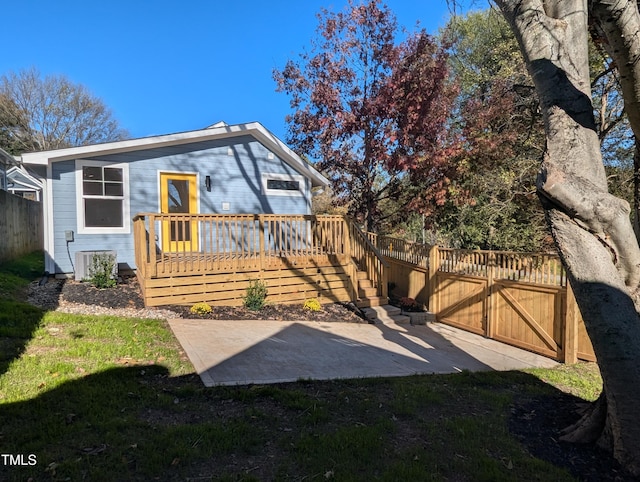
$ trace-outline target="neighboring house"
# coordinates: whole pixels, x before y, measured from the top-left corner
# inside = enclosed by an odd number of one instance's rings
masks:
[[[23,198],[35,201],[41,201],[42,182],[27,171],[24,166],[13,166],[7,170],[6,174],[7,184],[7,190],[13,194]]]
[[[238,213],[311,214],[311,187],[328,185],[329,181],[258,122],[234,125],[219,123],[201,130],[78,147],[22,154],[21,159],[24,165],[41,178],[45,225],[45,269],[53,274],[68,274],[74,271],[75,251],[111,250],[116,252],[119,267],[135,269],[132,218],[138,213],[205,213],[234,214]]]
[[[7,190],[7,171],[16,164],[15,159],[11,155],[4,151],[5,150],[0,149],[0,190]]]

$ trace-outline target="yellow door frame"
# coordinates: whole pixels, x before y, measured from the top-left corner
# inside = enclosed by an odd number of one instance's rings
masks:
[[[160,212],[170,214],[198,214],[198,193],[197,174],[160,172]],[[167,252],[191,252],[198,251],[198,223],[194,221],[169,221],[162,222],[162,251]]]

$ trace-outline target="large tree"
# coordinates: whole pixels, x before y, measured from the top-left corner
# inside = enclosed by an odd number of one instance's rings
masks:
[[[589,26],[591,22],[600,34],[619,71],[627,116],[637,139],[640,132],[640,16],[635,0],[495,0],[514,31],[538,93],[545,122],[546,145],[537,186],[556,245],[565,265],[597,357],[603,380],[603,393],[592,409],[567,435],[570,440],[598,440],[600,444],[611,449],[615,457],[635,474],[640,475],[640,318],[636,307],[640,277],[640,250],[631,224],[629,203],[609,194],[593,109],[589,63]]]
[[[296,149],[317,162],[318,167],[331,177],[336,195],[348,201],[349,211],[365,224],[366,228],[375,230],[383,217],[380,205],[386,199],[393,199],[397,210],[407,212],[408,206],[425,211],[442,199],[455,168],[446,162],[446,129],[453,91],[448,81],[445,49],[438,46],[437,41],[423,31],[410,36],[403,42],[395,42],[398,31],[396,20],[388,8],[376,0],[371,0],[362,4],[351,1],[344,12],[334,13],[323,9],[319,15],[318,37],[312,44],[311,51],[301,54],[299,62],[289,61],[282,70],[275,70],[274,75],[279,90],[289,95],[293,114],[287,117],[289,128],[288,142]],[[422,186],[410,194],[405,186]]]
[[[27,151],[37,151],[98,143],[126,138],[128,134],[119,125],[110,111],[100,99],[93,95],[82,85],[73,83],[64,76],[50,76],[42,77],[36,68],[16,72],[10,72],[0,77],[0,141],[3,147],[15,154]]]

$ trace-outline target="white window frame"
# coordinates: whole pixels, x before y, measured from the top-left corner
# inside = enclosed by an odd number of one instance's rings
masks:
[[[264,195],[273,196],[303,197],[305,195],[306,185],[304,176],[291,174],[262,173],[262,191]],[[269,179],[276,180],[298,181],[299,190],[292,190],[270,189],[266,186]]]
[[[105,161],[81,160],[75,160],[76,180],[76,197],[77,219],[77,234],[131,234],[130,209],[129,178],[129,166],[125,163],[117,163]],[[122,169],[123,183],[123,196],[99,196],[100,199],[122,199],[123,203],[123,227],[88,227],[85,225],[84,206],[84,199],[99,198],[83,194],[83,167],[106,167]]]

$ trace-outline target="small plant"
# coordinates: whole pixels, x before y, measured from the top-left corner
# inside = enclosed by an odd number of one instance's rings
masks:
[[[189,311],[193,314],[204,315],[208,314],[212,312],[212,308],[211,307],[208,303],[204,302],[200,302],[195,304],[191,307]]]
[[[252,311],[259,311],[264,307],[266,300],[267,292],[267,288],[266,284],[259,280],[253,280],[246,289],[246,294],[243,298],[243,303],[244,307]]]
[[[96,253],[91,258],[91,263],[88,269],[89,276],[88,281],[94,286],[99,289],[115,287],[116,283],[114,274],[115,270],[115,256],[107,253]]]
[[[417,302],[415,299],[408,297],[402,297],[400,300],[400,308],[404,311],[412,312],[413,311],[418,311],[419,307]]]
[[[306,300],[303,305],[303,309],[313,312],[318,312],[322,310],[322,307],[319,301],[315,298],[311,298]]]

